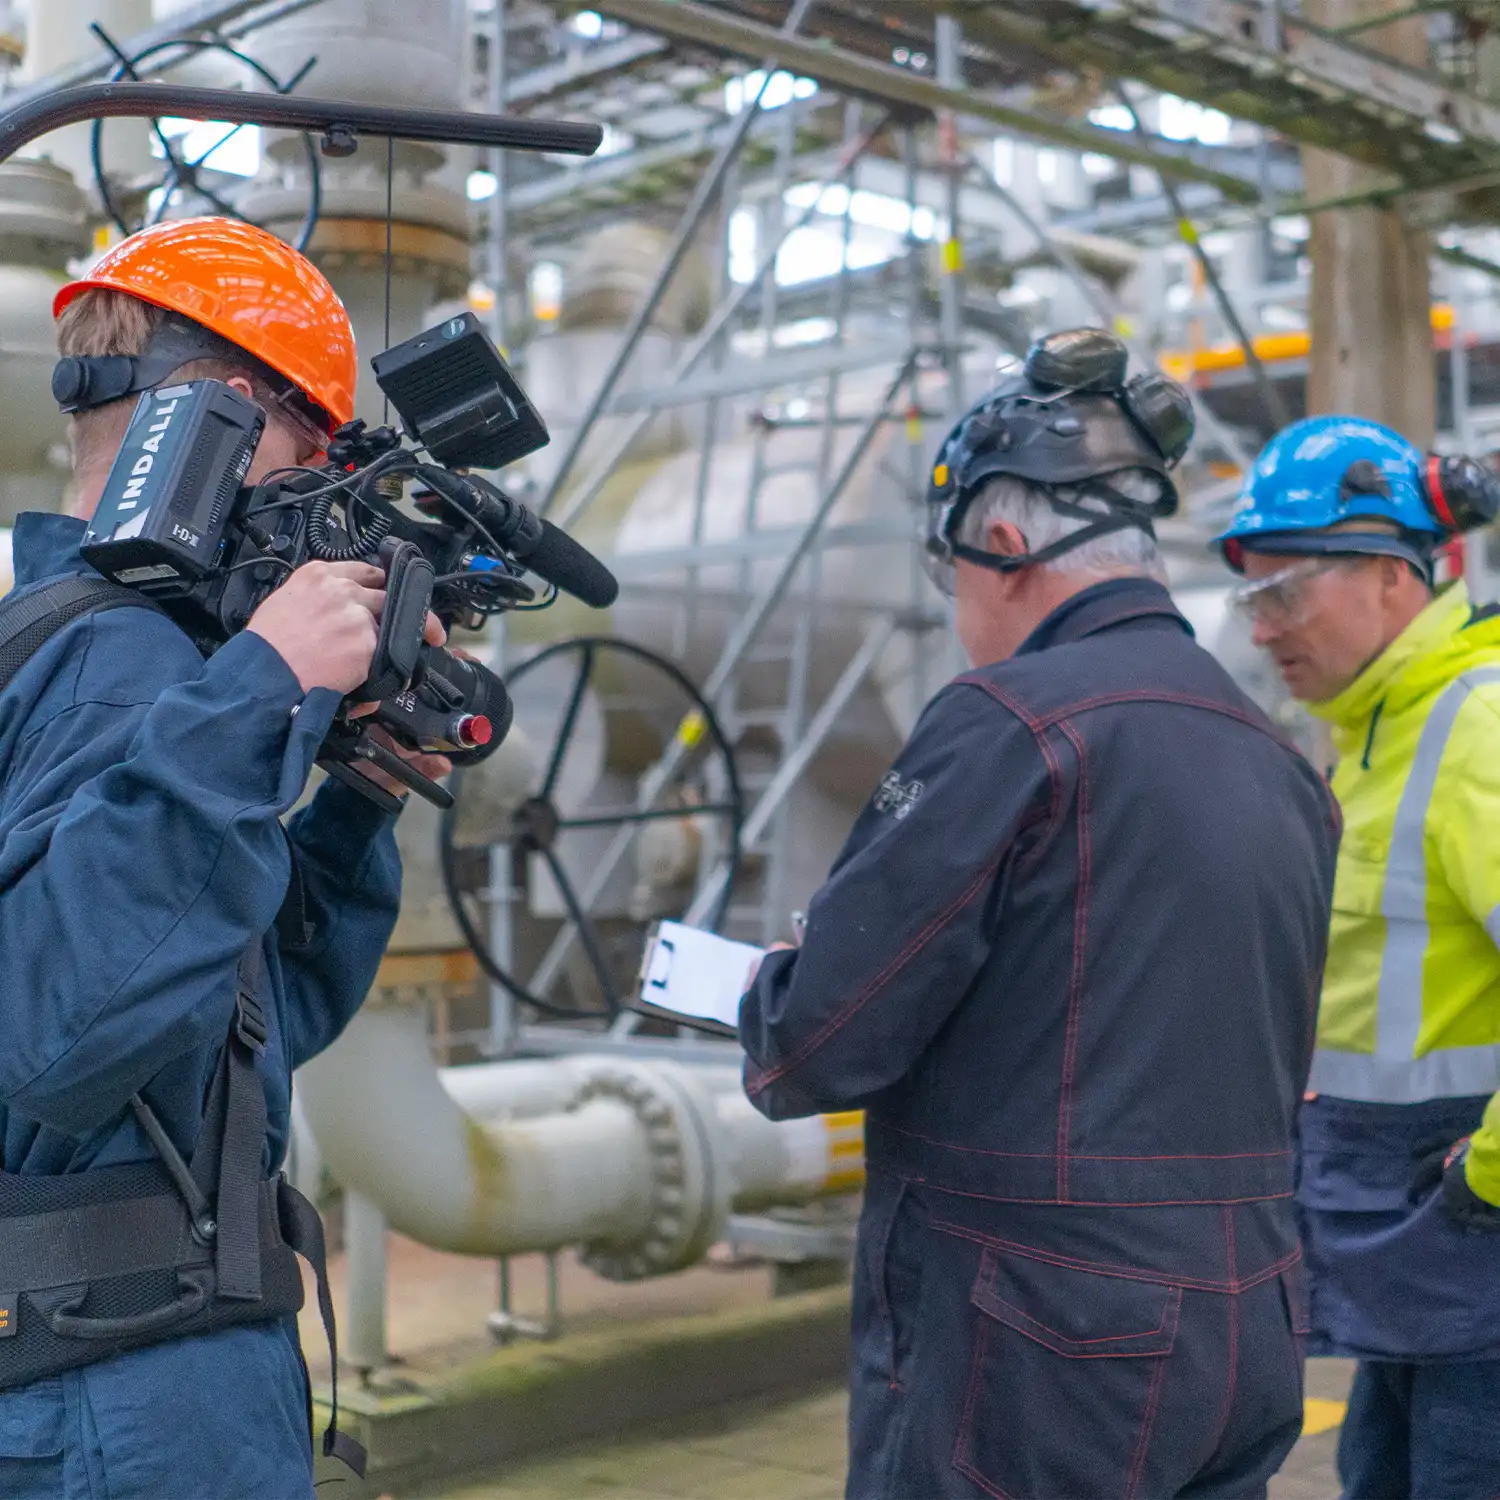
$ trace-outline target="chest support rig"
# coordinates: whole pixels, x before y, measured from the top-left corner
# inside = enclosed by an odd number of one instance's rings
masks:
[[[235,1325],[296,1315],[304,1301],[298,1254],[315,1270],[319,1308],[333,1362],[332,1412],[321,1447],[363,1476],[366,1454],[337,1424],[337,1350],[322,1223],[315,1207],[279,1173],[267,1179],[260,1170],[268,1116],[257,1066],[269,1032],[257,996],[262,976],[261,942],[255,942],[238,965],[235,1012],[211,1085],[202,1129],[189,1161],[183,1159],[147,1102],[135,1094],[129,1104],[158,1159],[49,1177],[0,1172],[0,1389],[12,1388],[161,1342]],[[55,632],[84,615],[118,607],[156,608],[134,591],[103,580],[72,576],[0,604],[0,691]],[[296,871],[287,908],[300,919]]]

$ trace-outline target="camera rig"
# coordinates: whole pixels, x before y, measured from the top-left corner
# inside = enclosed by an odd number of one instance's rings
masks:
[[[277,470],[252,487],[243,484],[264,425],[263,408],[222,381],[202,379],[156,387],[141,394],[81,549],[99,573],[154,600],[208,653],[246,626],[258,605],[304,561],[366,561],[385,570],[387,598],[369,678],[344,700],[319,754],[320,766],[392,810],[400,804],[357,768],[375,765],[443,809],[452,796],[389,750],[376,728],[404,746],[445,754],[457,765],[472,764],[496,750],[510,727],[512,708],[501,680],[476,661],[423,640],[429,610],[447,627],[477,628],[490,616],[511,609],[544,607],[560,588],[596,608],[614,602],[615,578],[590,553],[486,479],[463,470],[501,468],[547,444],[547,428],[478,319],[465,312],[376,356],[371,365],[412,446],[392,426],[369,427],[359,418],[336,429],[322,464]],[[540,601],[528,574],[548,585]]]
[[[325,769],[392,811],[401,804],[356,769],[361,762],[379,767],[444,809],[453,798],[380,743],[374,725],[404,745],[438,750],[462,765],[494,752],[510,726],[511,706],[502,682],[476,661],[423,642],[428,609],[445,623],[473,626],[499,611],[539,606],[527,572],[599,608],[613,601],[617,584],[601,563],[493,484],[460,468],[504,466],[547,443],[546,427],[477,320],[466,314],[385,351],[374,360],[376,375],[414,448],[393,429],[350,422],[333,434],[324,465],[283,471],[251,489],[242,485],[266,417],[260,407],[221,382],[201,380],[144,392],[85,543],[99,571],[152,597],[209,652],[245,625],[256,606],[304,560],[341,558],[376,561],[387,573],[387,599],[370,679],[344,701],[318,758]],[[433,141],[591,156],[603,139],[596,125],[167,84],[117,81],[27,92],[0,114],[0,163],[48,132],[76,121],[168,115],[315,132],[325,154],[348,156],[361,137]],[[414,480],[414,513],[402,507],[404,488]]]

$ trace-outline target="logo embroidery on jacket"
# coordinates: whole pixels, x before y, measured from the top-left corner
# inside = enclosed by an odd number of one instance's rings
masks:
[[[914,779],[904,783],[897,771],[891,770],[882,780],[873,798],[874,808],[881,813],[893,813],[897,821],[907,818],[926,788],[922,781]]]

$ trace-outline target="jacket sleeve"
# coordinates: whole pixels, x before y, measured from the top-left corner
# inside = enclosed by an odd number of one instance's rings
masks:
[[[812,899],[802,948],[767,956],[741,1006],[740,1036],[747,1053],[745,1090],[759,1109],[773,1119],[859,1106],[905,1076],[965,994],[993,946],[997,880],[1022,831],[1047,818],[1054,794],[1046,763],[1030,730],[978,686],[959,681],[934,698],[901,756],[858,821],[828,880]]]
[[[360,1007],[372,983],[398,914],[402,874],[391,817],[356,791],[331,778],[320,787],[309,806],[292,817],[287,829],[308,937],[305,947],[282,941],[282,966],[286,989],[284,1018],[295,1067],[329,1047]]]
[[[1434,789],[1430,827],[1434,829],[1443,875],[1459,901],[1500,947],[1500,840],[1493,835],[1500,822],[1500,695],[1481,687],[1469,696],[1453,725]],[[1482,1198],[1500,1207],[1500,1097],[1490,1099],[1481,1126],[1473,1134],[1466,1171],[1470,1187]]]
[[[0,1051],[0,1099],[20,1114],[69,1134],[81,1135],[110,1119],[166,1063],[223,1035],[232,1009],[234,964],[250,942],[271,927],[286,889],[288,862],[280,816],[298,797],[337,705],[337,695],[320,689],[306,696],[279,654],[257,635],[240,634],[204,663],[185,635],[163,617],[117,609],[73,626],[59,672],[74,679],[46,720],[26,723],[8,764],[0,813],[0,1011],[7,1039]]]

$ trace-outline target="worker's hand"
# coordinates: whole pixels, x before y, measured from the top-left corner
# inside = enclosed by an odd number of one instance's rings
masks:
[[[746,994],[754,984],[764,958],[754,960],[746,982]],[[777,941],[768,946],[767,954],[782,951],[789,951],[795,949],[798,945],[784,941]]]
[[[1436,1189],[1441,1191],[1443,1208],[1454,1220],[1467,1229],[1500,1232],[1500,1206],[1493,1205],[1475,1193],[1468,1183],[1465,1167],[1469,1149],[1469,1136],[1449,1145],[1440,1146],[1420,1156],[1408,1189],[1409,1202],[1418,1203]]]
[[[448,775],[452,769],[451,762],[446,756],[428,753],[400,744],[380,725],[369,726],[368,734],[379,744],[409,764],[420,774],[435,782]],[[358,761],[353,769],[393,795],[404,798],[411,789],[393,776],[366,761]]]
[[[378,638],[378,618],[385,601],[385,576],[380,568],[361,562],[330,563],[310,561],[295,570],[254,612],[246,628],[271,644],[294,674],[305,693],[320,687],[346,694],[367,679]]]

